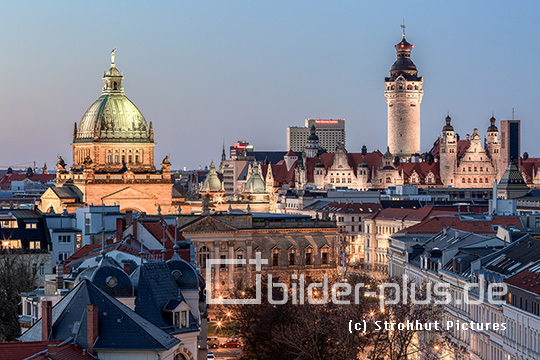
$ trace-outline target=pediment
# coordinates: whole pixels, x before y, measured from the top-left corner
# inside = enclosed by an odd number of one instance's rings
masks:
[[[127,187],[107,195],[102,198],[104,200],[116,200],[137,199],[151,199],[155,201],[156,197],[152,195],[132,187]]]
[[[222,221],[218,220],[211,216],[207,216],[192,223],[187,225],[184,228],[180,229],[185,232],[217,232],[224,231],[228,232],[233,231],[237,231],[238,229]]]

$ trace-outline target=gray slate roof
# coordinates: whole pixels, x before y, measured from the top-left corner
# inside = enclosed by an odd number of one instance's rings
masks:
[[[167,333],[149,321],[101,290],[88,279],[84,279],[52,308],[52,330],[51,339],[65,339],[72,337],[82,348],[87,348],[87,318],[86,313],[87,305],[93,304],[98,305],[99,310],[98,331],[98,337],[93,349],[100,350],[160,351],[170,349],[177,345],[180,341]],[[42,341],[41,324],[41,319],[18,339],[22,341]]]

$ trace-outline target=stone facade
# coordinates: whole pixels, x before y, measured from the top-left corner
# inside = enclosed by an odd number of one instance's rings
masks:
[[[395,46],[397,53],[397,59],[390,71],[390,77],[385,78],[385,96],[387,104],[388,120],[388,127],[387,131],[389,152],[398,156],[408,158],[412,155],[420,153],[420,106],[423,94],[423,79],[417,75],[418,71],[410,58],[413,45],[409,43],[405,40],[405,35],[404,33],[402,41]]]
[[[121,211],[130,210],[151,213],[171,213],[176,211],[172,196],[172,180],[168,155],[163,159],[160,170],[156,171],[154,163],[154,134],[152,122],[148,125],[143,115],[137,108],[124,94],[122,73],[115,67],[114,50],[111,56],[111,67],[103,76],[104,85],[101,96],[88,108],[78,126],[75,124],[73,136],[73,164],[69,168],[60,156],[57,164],[56,189],[50,189],[43,194],[40,207],[42,211],[51,211],[60,212],[64,210],[74,212],[76,207],[86,205],[119,205]]]
[[[242,266],[234,265],[217,265],[212,270],[212,279],[206,279],[207,285],[212,287],[213,297],[232,289],[242,290],[252,286],[255,279],[255,266],[248,264],[250,259],[255,259],[256,253],[260,253],[262,259],[268,259],[268,265],[263,265],[262,269],[264,273],[280,277],[280,281],[287,281],[291,274],[300,272],[314,278],[320,278],[323,274],[336,272],[339,249],[337,241],[338,232],[334,222],[319,220],[294,219],[295,216],[288,215],[274,216],[258,216],[242,213],[222,213],[205,216],[184,214],[178,217],[178,225],[186,238],[190,238],[195,247],[196,264],[206,278],[207,259],[245,259],[248,263]]]

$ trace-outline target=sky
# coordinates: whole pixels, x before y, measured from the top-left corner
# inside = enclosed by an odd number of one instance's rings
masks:
[[[384,95],[384,79],[396,57],[394,45],[401,40],[401,24],[405,18],[407,40],[415,45],[412,58],[424,80],[424,95],[421,107],[422,151],[428,151],[441,131],[447,112],[452,116],[454,128],[463,137],[477,128],[484,137],[492,112],[498,120],[512,118],[512,108],[522,123],[522,151],[540,157],[537,138],[540,131],[536,71],[540,57],[537,19],[540,14],[540,1],[359,1],[274,0],[270,1],[109,1],[47,1],[1,2],[0,10],[0,168],[46,163],[53,170],[58,153],[70,164],[73,123],[79,122],[88,107],[100,96],[103,72],[109,68],[111,50],[116,46],[116,65],[124,74],[125,94],[154,125],[157,163],[168,153],[174,168],[205,166],[212,160],[219,161],[223,142],[228,147],[238,140],[247,140],[258,150],[286,150],[286,127],[303,126],[305,118],[346,118],[347,151],[359,152],[364,144],[371,150],[386,150],[386,105]]]

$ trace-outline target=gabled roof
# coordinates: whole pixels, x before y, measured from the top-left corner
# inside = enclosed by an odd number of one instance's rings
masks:
[[[85,278],[52,308],[52,324],[51,339],[65,339],[73,337],[75,342],[84,349],[88,348],[87,339],[87,319],[86,312],[88,304],[98,305],[98,336],[93,348],[99,350],[161,351],[170,349],[179,343],[179,340],[171,336],[152,323],[101,290],[90,281]],[[22,341],[42,341],[41,319],[18,338]]]
[[[157,326],[169,332],[176,332],[180,329],[174,329],[172,322],[172,317],[164,311],[172,300],[180,303],[185,301],[169,268],[165,262],[147,262],[140,265],[132,276],[132,281],[137,282],[134,286],[137,290],[137,294],[135,304],[135,311],[142,316],[150,321]],[[198,324],[190,313],[189,328],[184,331],[194,331],[198,330]]]

